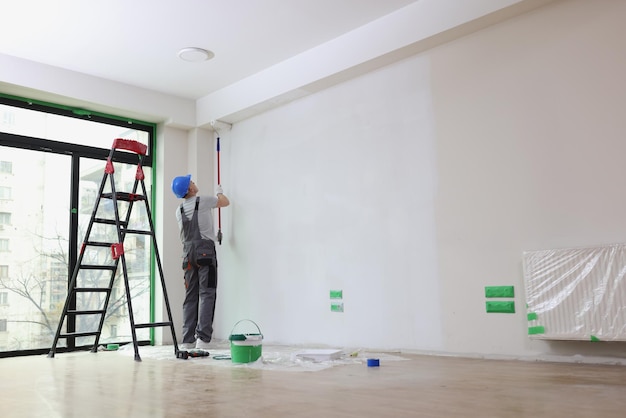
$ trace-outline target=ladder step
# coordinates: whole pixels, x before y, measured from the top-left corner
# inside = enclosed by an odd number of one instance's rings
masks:
[[[125,229],[126,227],[125,222],[120,222],[121,230],[123,233],[130,234],[134,234],[153,235],[152,231],[144,230],[129,229]],[[105,247],[110,247],[114,243],[98,242],[92,241],[88,241],[84,243],[87,245]],[[108,222],[102,222],[100,223],[115,224],[115,220],[102,220]]]
[[[80,267],[81,269],[100,270],[109,270],[114,271],[116,268],[116,266],[104,265],[89,265],[81,264]]]
[[[74,288],[73,291],[76,292],[109,292],[112,290],[108,288]]]
[[[138,201],[145,200],[145,196],[143,195],[124,192],[116,192],[115,195],[116,200],[127,201]],[[112,199],[113,197],[113,193],[103,193],[102,196],[103,198]]]
[[[96,223],[107,224],[112,225],[116,225],[115,219],[95,218],[92,220]],[[125,221],[121,221],[119,222],[120,226],[125,227],[127,226]]]
[[[172,326],[172,322],[157,322],[155,323],[135,324],[135,328],[148,328],[159,327]]]
[[[152,231],[140,230],[127,229],[123,231],[127,234],[132,234],[149,235],[153,235]]]
[[[77,315],[81,315],[100,314],[105,314],[107,310],[68,310],[67,313],[68,315],[72,314]]]
[[[69,333],[59,334],[59,338],[84,337],[87,336],[96,336],[100,334],[100,332],[96,331],[92,331],[90,332],[75,332]]]
[[[113,243],[103,242],[87,241],[83,243],[87,246],[109,247],[111,247],[112,244],[113,246]]]

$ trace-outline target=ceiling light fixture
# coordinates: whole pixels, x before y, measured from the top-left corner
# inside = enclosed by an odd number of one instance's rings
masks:
[[[178,53],[179,58],[185,61],[192,62],[201,62],[210,59],[214,57],[214,53],[208,50],[202,48],[194,47],[187,47],[181,49]]]

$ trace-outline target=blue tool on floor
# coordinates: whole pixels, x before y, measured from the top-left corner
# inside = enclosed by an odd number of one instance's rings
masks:
[[[367,359],[367,366],[370,367],[379,367],[380,365],[379,359],[375,359],[369,358],[371,359]]]

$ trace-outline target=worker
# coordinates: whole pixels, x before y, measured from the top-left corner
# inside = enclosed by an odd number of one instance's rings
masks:
[[[185,199],[176,210],[176,217],[180,232],[180,237],[183,247],[182,267],[184,271],[185,297],[183,304],[183,331],[181,349],[206,349],[212,337],[216,298],[217,278],[217,259],[215,247],[216,234],[213,220],[212,209],[225,207],[230,204],[229,200],[223,192],[221,185],[216,187],[216,196],[200,196],[198,187],[191,179],[191,175],[175,177],[172,182],[172,190],[176,197]]]

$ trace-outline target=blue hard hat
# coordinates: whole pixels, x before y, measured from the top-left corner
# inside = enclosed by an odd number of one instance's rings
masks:
[[[189,187],[191,179],[191,174],[188,175],[175,177],[172,182],[172,190],[174,194],[175,194],[177,198],[183,198],[187,194]]]

